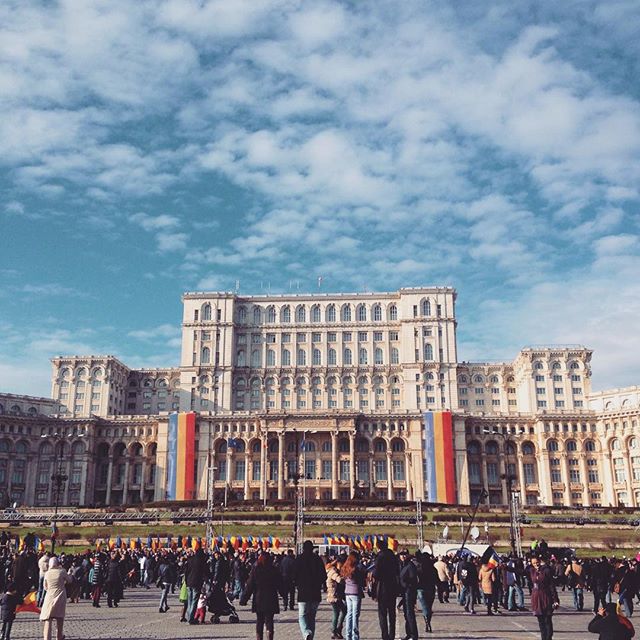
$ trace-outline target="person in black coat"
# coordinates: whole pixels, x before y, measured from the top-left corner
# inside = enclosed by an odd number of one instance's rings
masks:
[[[252,610],[257,615],[256,624],[256,640],[263,640],[265,625],[267,630],[267,640],[274,640],[274,615],[280,613],[278,597],[283,585],[280,573],[273,564],[272,557],[269,553],[262,553],[251,573],[240,600],[240,605],[246,605],[249,599],[253,595]]]
[[[295,600],[295,587],[293,578],[293,574],[295,562],[295,557],[292,550],[290,548],[280,561],[279,568],[282,577],[283,585],[282,594],[284,611],[286,611],[288,606],[293,611]]]
[[[196,552],[187,559],[184,576],[188,592],[188,602],[187,617],[189,624],[196,624],[195,615],[199,596],[203,585],[208,576],[207,563],[206,557],[202,549],[198,548]]]
[[[435,559],[432,556],[416,551],[416,561],[418,573],[418,583],[417,598],[423,613],[425,621],[426,632],[432,632],[431,621],[433,613],[433,605],[435,598],[437,585],[439,584],[439,580],[437,571],[434,566]]]
[[[116,551],[112,551],[110,554],[110,559],[107,568],[106,588],[107,596],[107,603],[109,608],[113,607],[117,608],[120,600],[123,594],[123,585],[118,555]]]
[[[0,618],[2,621],[2,627],[1,636],[2,640],[10,640],[11,631],[13,622],[16,616],[16,607],[24,601],[17,592],[14,582],[10,582],[7,586],[7,591],[0,598]]]
[[[382,640],[393,640],[395,636],[396,616],[396,603],[399,592],[399,564],[394,552],[387,548],[378,553],[372,575],[374,581],[373,596],[377,601],[379,622]]]
[[[296,559],[294,567],[293,577],[298,593],[299,623],[303,640],[313,640],[315,632],[317,610],[321,600],[321,590],[326,580],[326,571],[323,563],[319,556],[315,553],[312,541],[308,540],[303,543],[303,552]]]
[[[402,550],[399,555],[400,559],[400,571],[399,578],[403,596],[403,611],[405,619],[405,640],[418,640],[418,632],[415,609],[417,599],[418,577],[417,568],[407,550]]]
[[[600,608],[598,612],[588,625],[588,632],[599,634],[599,640],[631,640],[634,634],[634,630],[633,626],[629,620],[617,615],[617,603],[608,603],[605,608]]]

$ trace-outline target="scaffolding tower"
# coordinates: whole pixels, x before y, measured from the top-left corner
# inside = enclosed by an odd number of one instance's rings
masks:
[[[419,498],[416,502],[416,515],[417,537],[417,547],[420,551],[424,544],[424,525],[422,507],[422,502]]]
[[[510,502],[511,500],[511,521],[510,525],[511,527],[514,550],[517,556],[517,557],[522,557],[521,519],[520,512],[520,497],[517,491],[511,491]]]

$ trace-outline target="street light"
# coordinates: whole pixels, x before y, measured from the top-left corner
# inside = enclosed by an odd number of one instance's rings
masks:
[[[55,550],[56,540],[58,533],[57,524],[57,520],[60,498],[60,493],[64,484],[68,480],[68,476],[63,472],[62,463],[62,453],[63,447],[61,443],[66,438],[65,434],[57,433],[57,432],[50,435],[46,434],[40,436],[44,439],[52,438],[55,442],[54,447],[54,472],[51,476],[54,488],[54,514],[52,524],[52,548],[51,553],[55,556]],[[84,437],[87,433],[80,433],[77,437]]]
[[[514,507],[513,488],[513,483],[516,478],[515,474],[509,472],[510,462],[510,448],[508,444],[513,442],[508,434],[503,433],[494,429],[484,428],[483,433],[501,437],[504,441],[505,454],[506,460],[506,473],[500,475],[501,479],[505,479],[507,483],[508,500],[510,519],[510,544],[514,557],[518,556],[516,542],[516,535],[518,524]],[[525,429],[520,429],[515,434],[521,434],[525,433]]]

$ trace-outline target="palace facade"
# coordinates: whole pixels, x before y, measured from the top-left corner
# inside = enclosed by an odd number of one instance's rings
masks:
[[[0,395],[0,501],[40,505],[52,504],[50,476],[55,465],[62,464],[68,479],[60,503],[74,505],[137,504],[166,499],[169,414],[175,411],[196,413],[194,498],[206,499],[208,469],[213,470],[215,492],[237,500],[293,500],[292,471],[304,470],[302,484],[307,500],[357,499],[412,500],[425,498],[424,412],[452,412],[457,501],[468,505],[485,488],[491,504],[507,504],[506,474],[513,476],[522,504],[581,506],[612,505],[640,506],[640,387],[593,392],[591,388],[591,350],[578,345],[526,347],[509,363],[470,363],[457,360],[456,290],[448,287],[401,289],[397,292],[326,295],[244,296],[228,293],[188,293],[183,296],[181,359],[175,368],[133,370],[113,356],[60,356],[52,359],[52,400]]]

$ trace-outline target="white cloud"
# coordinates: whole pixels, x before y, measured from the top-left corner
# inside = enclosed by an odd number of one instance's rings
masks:
[[[153,216],[140,212],[129,216],[129,221],[140,226],[146,231],[153,233],[160,253],[167,253],[184,251],[187,247],[189,239],[189,235],[177,230],[181,224],[181,220],[175,216],[164,214]]]

